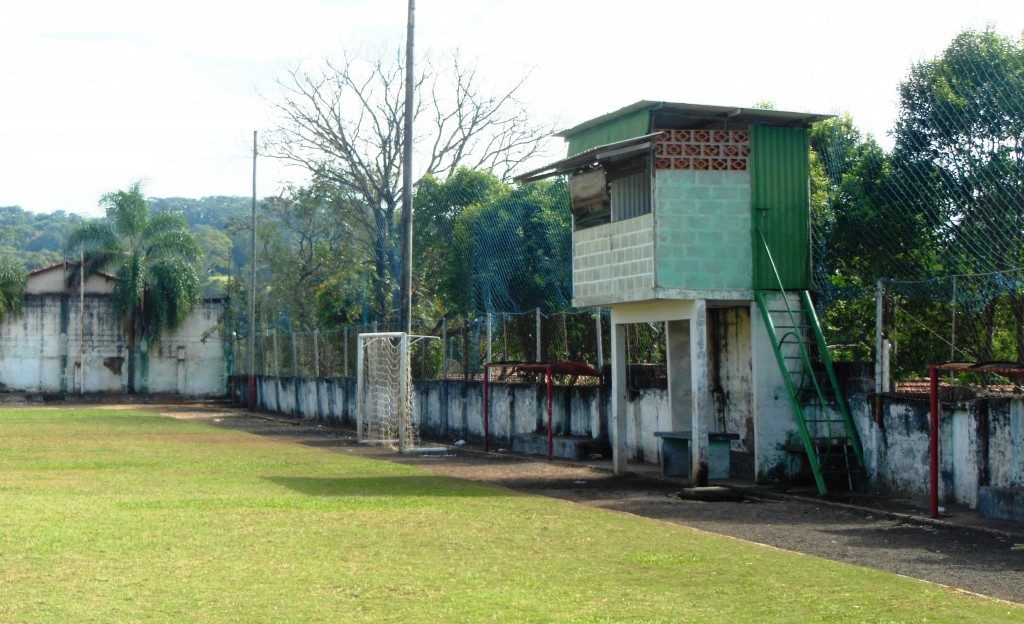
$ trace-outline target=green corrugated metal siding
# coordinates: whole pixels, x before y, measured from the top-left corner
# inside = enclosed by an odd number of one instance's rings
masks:
[[[808,186],[808,137],[806,128],[771,126],[750,124],[751,155],[749,164],[751,175],[751,197],[755,230],[753,234],[754,288],[776,290],[780,285],[773,272],[757,230],[764,236],[785,289],[809,289],[811,285],[811,258]]]
[[[595,147],[644,135],[649,132],[650,124],[650,109],[643,109],[611,120],[573,135],[566,137],[568,144],[567,157],[574,156]]]

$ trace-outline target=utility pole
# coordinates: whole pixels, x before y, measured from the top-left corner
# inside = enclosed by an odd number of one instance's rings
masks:
[[[413,63],[414,37],[414,20],[415,0],[408,0],[408,12],[406,58],[403,158],[403,176],[401,256],[402,267],[401,274],[400,330],[411,335],[411,292],[412,270],[412,193],[413,95],[414,76]]]
[[[85,350],[85,321],[84,288],[85,279],[84,268],[84,246],[80,246],[80,330],[79,363],[81,371],[81,384],[79,390],[79,395],[84,394],[85,388],[85,368],[84,364]]]
[[[252,193],[251,214],[250,251],[250,283],[248,303],[247,384],[248,410],[253,411],[256,406],[255,359],[255,342],[256,324],[255,309],[256,287],[256,229],[257,225],[256,204],[256,197],[257,131],[253,130]]]

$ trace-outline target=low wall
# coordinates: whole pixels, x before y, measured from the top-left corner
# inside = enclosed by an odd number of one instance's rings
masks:
[[[1024,485],[1024,397],[991,397],[944,405],[940,413],[940,499],[945,503],[955,503],[977,508],[981,486],[1018,487]],[[929,405],[927,397],[917,399],[886,397],[878,420],[865,399],[854,410],[865,449],[867,467],[877,491],[919,500],[927,499],[929,484]]]
[[[944,407],[941,415],[940,472],[943,501],[977,507],[981,486],[1014,487],[1024,486],[1024,397],[984,398]],[[928,494],[928,398],[884,397],[880,418],[876,418],[873,396],[864,391],[864,383],[846,383],[848,400],[864,446],[866,466],[874,491],[924,501]],[[351,379],[319,379],[257,377],[257,395],[259,409],[310,419],[355,424],[355,381]],[[422,434],[430,438],[448,440],[483,438],[482,383],[476,382],[416,380],[414,403]],[[546,413],[544,386],[494,383],[491,387],[491,437],[500,446],[508,445],[515,434],[545,431]],[[554,388],[553,421],[555,434],[607,439],[608,391],[592,386]],[[653,389],[634,392],[627,404],[627,432],[626,449],[629,462],[660,462],[660,443],[652,432],[671,428],[667,391]],[[237,400],[246,401],[245,377],[234,378]]]
[[[285,377],[258,376],[256,380],[257,406],[263,410],[309,419],[355,425],[355,380],[351,378],[312,379]],[[414,380],[414,409],[423,435],[430,438],[452,440],[462,438],[483,439],[483,390],[481,382]],[[544,385],[491,383],[490,436],[499,444],[510,444],[513,435],[546,431],[546,391]],[[554,387],[552,416],[555,434],[607,439],[607,391],[594,386]],[[634,461],[658,461],[659,446],[653,432],[666,426],[668,420],[667,397],[664,390],[640,391],[629,404],[630,424],[628,435],[628,451]],[[236,399],[244,404],[247,400],[246,378],[240,375],[232,380]]]

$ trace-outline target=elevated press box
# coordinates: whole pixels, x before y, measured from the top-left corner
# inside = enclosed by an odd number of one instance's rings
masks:
[[[643,101],[560,132],[568,144],[568,158],[516,178],[523,182],[561,174],[568,175],[573,207],[573,304],[581,308],[657,299],[751,300],[755,289],[777,290],[779,286],[764,249],[769,249],[785,289],[803,290],[811,287],[811,261],[808,189],[808,126],[830,116],[805,113],[663,102]]]

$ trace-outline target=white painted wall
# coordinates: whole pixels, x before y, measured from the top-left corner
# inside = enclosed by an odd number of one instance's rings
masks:
[[[53,393],[78,393],[82,388],[82,371],[84,363],[84,393],[121,392],[127,388],[126,341],[120,321],[107,294],[87,294],[84,304],[84,335],[81,310],[77,293],[72,293],[65,299],[59,294],[26,295],[21,315],[9,317],[0,328],[0,382],[7,391]],[[206,300],[188,317],[182,327],[164,337],[160,345],[150,347],[148,383],[144,385],[140,369],[136,385],[139,390],[154,393],[173,393],[191,396],[219,396],[224,394],[226,379],[224,345],[219,332],[213,331],[226,304],[220,300]],[[79,357],[84,342],[84,358]],[[115,372],[120,357],[120,372]]]
[[[941,482],[943,501],[976,506],[980,485],[1002,487],[1024,486],[1024,397],[988,399],[988,428],[981,428],[978,403],[963,404],[942,413]],[[920,400],[886,399],[881,422],[875,422],[867,392],[847,396],[865,448],[866,461],[873,488],[883,493],[925,501],[928,493],[928,402]],[[355,383],[348,379],[303,379],[260,377],[257,383],[258,405],[263,409],[311,419],[354,424]],[[482,438],[482,383],[414,381],[416,413],[423,434],[431,438],[453,440],[463,437]],[[660,462],[660,441],[652,433],[672,427],[667,391],[643,390],[625,404],[625,450],[628,461]],[[544,426],[543,386],[494,384],[492,398],[493,438],[500,443],[511,434],[535,432]],[[595,387],[555,388],[554,430],[580,436],[603,437],[600,420],[609,416],[610,393]],[[789,407],[776,415],[786,421],[773,424],[780,432],[792,428]],[[240,376],[234,385],[237,397],[244,403],[245,381]],[[782,459],[782,470],[796,470],[797,466]],[[987,452],[983,452],[982,436],[987,436]]]

